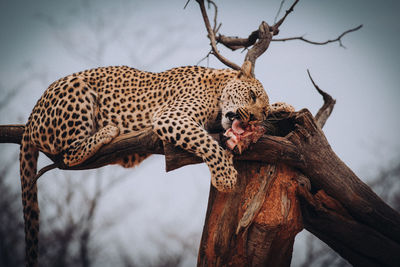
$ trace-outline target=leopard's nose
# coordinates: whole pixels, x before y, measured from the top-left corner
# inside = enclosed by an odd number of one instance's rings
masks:
[[[225,116],[227,118],[231,121],[232,121],[239,116],[235,113],[233,112],[227,112]]]

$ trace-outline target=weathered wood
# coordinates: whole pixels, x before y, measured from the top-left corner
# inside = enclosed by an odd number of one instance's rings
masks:
[[[327,244],[333,249],[341,255],[354,266],[400,266],[400,245],[381,234],[373,228],[365,225],[355,220],[339,202],[328,195],[322,189],[313,195],[305,188],[300,186],[297,191],[300,196],[304,227]]]
[[[45,154],[54,162],[58,164],[58,168],[76,170],[91,169],[105,166],[126,155],[135,153],[154,154],[162,154],[166,155],[166,168],[168,172],[184,166],[203,162],[202,159],[184,150],[169,144],[163,144],[161,140],[150,130],[136,134],[127,134],[119,136],[109,144],[102,147],[94,156],[83,163],[72,167],[64,166],[61,160],[61,155],[57,155]],[[301,166],[305,163],[302,160],[302,155],[298,153],[297,148],[283,137],[264,135],[260,140],[241,155],[237,155],[235,159],[242,160],[262,161],[271,163],[284,162],[294,166]],[[0,143],[13,143],[20,144],[24,129],[24,125],[0,125]],[[211,134],[219,142],[219,134]]]
[[[303,156],[298,152],[296,147],[292,143],[287,141],[284,137],[267,135],[264,135],[258,140],[256,145],[251,146],[240,155],[235,155],[236,160],[260,161],[273,164],[279,162],[286,163],[292,166],[300,167],[304,165]],[[198,163],[202,162],[201,159],[186,151],[169,144],[165,145],[166,164],[167,172],[189,164]],[[218,141],[220,140],[219,135],[212,135]]]
[[[25,125],[19,124],[15,124],[11,125],[0,125],[0,143],[11,143],[20,144],[25,127]]]
[[[299,204],[296,196],[297,182],[293,179],[295,172],[283,165],[267,165],[261,162],[237,161],[235,166],[239,174],[237,189],[232,193],[220,193],[211,186],[205,224],[199,250],[198,266],[290,266],[294,238],[297,233],[303,229]]]
[[[331,148],[321,129],[316,124],[311,114],[306,110],[301,110],[297,115],[295,120],[296,124],[294,129],[287,137],[299,150],[301,155],[303,155],[305,163],[304,167],[299,168],[310,180],[313,187],[318,190],[322,189],[329,195],[341,203],[351,215],[359,222],[373,228],[388,238],[400,244],[400,215],[375,194],[372,190],[355,175],[347,165],[343,163]]]

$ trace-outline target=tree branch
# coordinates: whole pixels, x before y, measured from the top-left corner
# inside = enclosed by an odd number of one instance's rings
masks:
[[[0,125],[0,143],[11,143],[20,144],[25,127],[25,125],[19,124],[15,124],[11,125]]]
[[[383,201],[344,164],[332,150],[322,131],[308,111],[304,110],[298,113],[296,117],[294,129],[286,138],[295,145],[303,156],[306,164],[304,168],[299,168],[310,180],[314,190],[318,190],[323,189],[324,191],[343,205],[352,217],[359,222],[373,228],[388,238],[400,244],[400,215]]]
[[[363,25],[362,24],[354,28],[348,30],[339,35],[337,38],[329,40],[322,42],[312,41],[305,38],[303,36],[299,37],[279,38],[273,38],[272,41],[280,42],[296,40],[304,41],[304,42],[315,45],[324,45],[335,42],[339,42],[339,45],[344,48],[346,47],[342,44],[342,43],[341,39],[347,34],[353,32],[354,32],[362,28]]]
[[[271,31],[273,35],[277,35],[279,32],[279,28],[282,24],[286,18],[294,9],[299,0],[296,0],[292,5],[286,12],[284,16],[277,22],[272,26],[270,28],[266,22],[262,22],[262,24],[260,25],[258,30],[252,32],[247,38],[231,37],[226,36],[222,35],[218,35],[216,38],[217,41],[233,51],[234,51],[241,48],[247,48],[255,44],[258,39],[265,38],[265,36],[260,36],[260,27],[265,28],[264,24],[269,27],[268,32]]]
[[[277,12],[274,19],[274,25],[277,21],[278,17],[279,16],[285,2],[285,0],[281,0],[281,3],[280,4]]]
[[[254,77],[254,75],[255,63],[256,59],[260,56],[267,50],[272,39],[273,35],[269,26],[264,20],[259,27],[258,34],[258,39],[256,43],[253,46],[247,53],[245,57],[245,61],[247,61],[251,62],[252,66],[251,70]]]
[[[200,7],[204,22],[208,33],[208,37],[210,40],[213,53],[222,63],[229,67],[236,70],[240,70],[240,66],[230,61],[226,58],[222,56],[219,52],[216,44],[216,40],[215,33],[210,24],[207,13],[204,3],[204,0],[196,0],[198,3]]]
[[[316,122],[318,126],[322,129],[333,110],[335,103],[336,105],[336,100],[332,98],[329,94],[320,89],[318,85],[316,84],[311,76],[310,72],[307,68],[307,72],[310,79],[315,88],[318,92],[318,93],[322,95],[324,102],[323,106],[320,108],[315,117]]]
[[[400,245],[377,231],[374,227],[368,226],[354,219],[347,211],[340,202],[326,194],[323,190],[318,191],[314,196],[304,187],[300,186],[297,193],[300,197],[304,225],[306,229],[319,238],[349,261],[353,266],[397,266],[400,261],[400,256],[398,252],[400,249]]]
[[[221,43],[222,44],[233,51],[234,51],[241,48],[247,48],[253,45],[257,41],[259,34],[259,30],[256,30],[251,33],[247,38],[232,37],[221,35],[221,34],[216,37],[217,42]]]
[[[286,12],[284,16],[276,23],[271,27],[264,21],[260,24],[259,29],[251,33],[248,38],[229,37],[222,35],[216,37],[216,33],[220,27],[217,27],[217,7],[215,3],[210,0],[207,1],[215,7],[214,26],[212,29],[209,21],[204,4],[204,0],[195,0],[199,3],[204,22],[208,33],[208,37],[210,40],[213,53],[222,63],[234,69],[239,70],[239,66],[225,58],[220,54],[216,46],[218,42],[233,50],[240,48],[246,48],[253,46],[246,55],[245,60],[251,62],[252,66],[252,73],[254,77],[255,60],[265,52],[268,48],[273,36],[279,34],[279,28],[285,20],[288,15],[292,12],[295,6],[300,0],[295,0],[291,7]]]
[[[184,166],[203,162],[202,159],[189,152],[174,146],[168,143],[164,144],[152,131],[145,131],[135,135],[130,134],[120,135],[109,144],[104,146],[91,158],[79,165],[69,167],[64,165],[62,161],[62,155],[56,155],[46,154],[57,166],[58,169],[80,170],[98,168],[110,164],[122,157],[136,153],[153,154],[164,154],[166,157],[166,168],[168,172]],[[245,160],[262,161],[274,163],[281,160],[295,166],[303,166],[302,156],[297,151],[296,147],[282,137],[265,135],[258,141],[256,146],[252,146],[241,155],[237,155],[234,159],[241,160]],[[23,132],[23,125],[0,125],[0,143],[15,143],[20,144]],[[211,134],[216,140],[220,140],[219,134]],[[13,135],[9,136],[12,131]]]
[[[293,12],[294,8],[297,4],[299,1],[300,0],[296,0],[288,10],[286,10],[285,15],[276,23],[271,27],[273,30],[273,34],[276,35],[279,33],[279,28],[285,20],[290,13]]]
[[[214,23],[214,27],[212,27],[208,18],[204,3],[204,0],[195,0],[199,3],[201,11],[211,44],[212,52],[222,63],[236,70],[240,70],[239,66],[222,56],[218,50],[217,46],[217,42],[234,51],[238,49],[251,47],[245,57],[245,61],[250,61],[252,66],[251,70],[254,77],[255,60],[267,50],[271,41],[282,41],[299,40],[316,45],[325,45],[334,42],[339,42],[340,47],[345,47],[342,43],[342,38],[347,34],[359,30],[362,26],[362,24],[352,29],[347,30],[334,39],[323,42],[318,42],[309,40],[303,37],[277,38],[272,37],[279,34],[279,28],[284,22],[290,13],[292,13],[299,0],[295,0],[288,10],[287,9],[284,16],[272,26],[270,26],[264,21],[260,24],[259,29],[252,32],[247,38],[243,38],[221,35],[216,36],[220,25],[217,27],[217,6],[213,1],[207,0],[209,4],[213,5],[215,9]],[[209,57],[209,53],[205,58]]]

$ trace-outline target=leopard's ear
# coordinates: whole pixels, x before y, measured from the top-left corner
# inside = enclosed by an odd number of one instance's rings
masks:
[[[251,62],[249,61],[244,61],[244,62],[240,70],[239,79],[242,75],[243,76],[247,78],[254,78],[253,67]]]

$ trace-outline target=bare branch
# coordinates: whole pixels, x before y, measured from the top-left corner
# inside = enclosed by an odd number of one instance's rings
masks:
[[[299,37],[279,38],[275,38],[271,40],[279,42],[278,41],[282,42],[287,41],[298,40],[303,41],[310,44],[317,45],[324,45],[335,42],[338,42],[341,47],[345,48],[341,40],[346,34],[357,31],[363,27],[362,23],[361,25],[358,26],[354,28],[348,30],[339,35],[337,38],[329,40],[322,42],[312,41],[305,38],[303,36]]]
[[[332,98],[329,94],[320,89],[318,85],[316,84],[311,76],[310,72],[307,68],[307,72],[310,79],[312,83],[318,92],[318,93],[322,95],[324,102],[323,106],[320,108],[315,117],[316,122],[318,126],[322,129],[333,110],[336,100]]]
[[[19,124],[14,124],[12,125],[0,125],[0,143],[11,143],[20,144],[21,142],[22,135],[24,131],[25,127],[25,125]]]
[[[208,37],[210,40],[213,53],[222,63],[229,67],[236,70],[240,70],[240,66],[230,61],[226,58],[222,56],[219,52],[217,48],[215,33],[212,28],[210,24],[204,3],[204,0],[196,0],[198,3],[200,7],[204,22],[208,33]]]
[[[217,22],[218,8],[216,4],[211,0],[207,0],[207,1],[209,5],[213,5],[214,9],[214,20],[213,18],[214,24],[213,28],[214,36],[218,31],[218,30],[221,25],[217,26]]]
[[[246,48],[251,46],[258,40],[259,31],[257,30],[251,33],[248,38],[230,37],[222,35],[218,35],[216,38],[217,41],[233,51],[238,50],[236,49]]]
[[[390,237],[382,235],[375,227],[364,224],[359,220],[350,215],[347,208],[335,198],[329,195],[323,190],[319,190],[315,195],[311,194],[308,190],[300,186],[297,192],[300,197],[304,225],[306,229],[319,238],[337,252],[354,266],[397,266],[396,262],[399,263],[400,258],[397,252],[400,248],[399,244],[393,241]],[[310,266],[314,256],[321,257],[316,255],[309,250],[309,256],[311,256],[308,262],[306,262],[301,266]],[[323,264],[320,266],[331,266],[328,264]],[[328,251],[324,251],[325,256]]]
[[[274,19],[274,24],[276,23],[279,15],[282,9],[285,2],[285,0],[282,0],[280,4],[279,8]]]
[[[274,35],[277,35],[279,32],[279,28],[285,20],[288,15],[292,12],[293,12],[294,8],[299,1],[300,0],[296,0],[288,10],[286,10],[285,15],[276,23],[270,28],[274,30],[273,31]]]
[[[190,0],[186,0],[188,1],[186,2],[183,9],[186,9],[187,5],[189,4]]]
[[[196,64],[197,65],[198,65],[203,61],[207,59],[207,68],[209,64],[208,65],[209,61],[209,57],[212,53],[212,51],[209,51],[206,56],[200,59]]]
[[[257,40],[258,39],[262,38],[260,35],[260,29],[254,31],[250,34],[248,38],[230,37],[222,35],[216,36],[216,40],[220,43],[234,51],[235,50],[241,48],[246,48],[251,46],[255,44]],[[276,23],[273,26],[269,27],[269,31],[273,31],[273,35],[277,35],[279,31],[278,27],[279,28],[286,18],[293,10],[295,6],[298,2],[300,0],[296,0],[292,5],[286,12],[283,18],[282,18]],[[282,7],[284,1],[282,1],[281,4],[280,8],[277,15],[278,16]],[[264,24],[264,23],[268,25],[266,22],[262,22],[262,23],[259,28]]]
[[[265,52],[268,48],[273,36],[279,34],[279,28],[282,24],[288,15],[293,11],[295,6],[299,0],[296,0],[281,19],[271,27],[264,21],[260,25],[258,30],[254,31],[250,34],[248,38],[229,37],[221,35],[215,38],[216,40],[232,50],[235,50],[241,48],[247,48],[253,46],[246,55],[245,60],[251,62],[252,67],[251,70],[252,75],[254,76],[255,62],[257,58]]]
[[[217,27],[217,6],[213,1],[207,0],[209,5],[213,5],[215,9],[214,22],[214,26],[211,27],[204,5],[204,0],[195,0],[199,3],[205,24],[208,32],[208,36],[211,42],[212,52],[222,63],[234,69],[239,70],[239,66],[225,58],[220,54],[217,48],[217,42],[234,51],[241,48],[248,49],[245,60],[251,62],[251,73],[254,77],[255,60],[267,50],[271,41],[279,41],[300,40],[312,44],[319,45],[323,45],[334,42],[338,42],[342,48],[343,46],[341,39],[347,34],[359,30],[362,26],[362,25],[346,31],[344,32],[335,39],[322,42],[317,42],[306,39],[302,36],[301,37],[279,38],[274,38],[272,37],[279,34],[279,29],[290,13],[292,13],[299,0],[295,0],[288,10],[286,10],[285,15],[277,22],[273,26],[269,26],[266,22],[262,22],[258,30],[252,32],[247,38],[243,38],[221,35],[216,36],[220,25]],[[278,16],[283,5],[284,1],[282,1],[276,17]],[[204,58],[208,58],[209,54]]]
[[[163,144],[161,140],[151,131],[144,131],[139,134],[125,134],[117,137],[109,144],[104,146],[91,158],[79,165],[69,167],[64,165],[62,159],[62,155],[56,155],[46,154],[57,166],[57,168],[61,169],[80,170],[98,168],[110,164],[123,157],[134,153],[163,154],[166,156],[166,167],[168,172],[183,166],[191,164],[202,163],[202,159],[191,153],[167,143]],[[265,135],[257,142],[257,146],[252,146],[241,155],[237,155],[234,159],[241,160],[252,160],[270,162],[274,162],[281,160],[295,166],[302,166],[303,164],[301,155],[297,151],[296,147],[282,137]],[[4,144],[9,140],[15,144],[17,139],[21,140],[23,132],[23,125],[2,125],[0,128],[0,139]],[[20,129],[14,131],[14,137],[7,139],[7,133],[13,128]],[[212,134],[213,138],[219,141],[219,134]]]
[[[246,55],[245,60],[251,62],[252,66],[251,71],[254,77],[255,62],[258,57],[264,53],[267,49],[268,48],[273,36],[267,23],[263,21],[259,27],[258,34],[258,40],[248,52]]]

